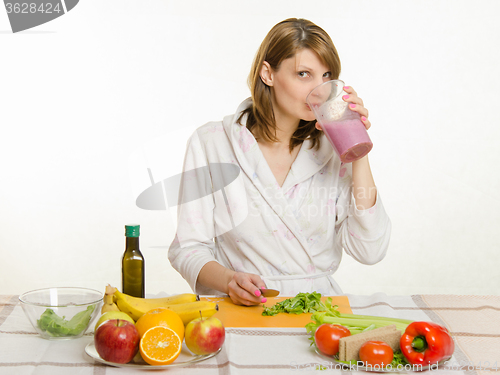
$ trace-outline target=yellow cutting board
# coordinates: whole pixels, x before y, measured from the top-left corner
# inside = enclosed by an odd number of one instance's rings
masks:
[[[229,297],[202,297],[199,299],[218,303],[219,310],[214,316],[218,318],[222,322],[225,327],[270,327],[301,328],[311,321],[311,313],[295,314],[280,313],[274,316],[262,316],[263,309],[262,305],[250,306],[242,306],[233,304]],[[338,311],[342,313],[352,313],[347,296],[332,296],[332,305],[338,305]],[[290,297],[268,297],[265,306],[269,307]],[[324,302],[328,297],[326,296],[321,298]]]

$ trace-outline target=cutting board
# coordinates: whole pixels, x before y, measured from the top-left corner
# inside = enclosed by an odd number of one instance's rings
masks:
[[[262,305],[250,306],[242,306],[233,304],[229,297],[201,297],[200,299],[218,303],[219,310],[214,316],[221,320],[225,327],[269,327],[302,328],[311,321],[311,313],[295,314],[280,313],[274,316],[262,316],[263,309]],[[332,296],[332,305],[338,305],[338,311],[342,313],[352,313],[347,296]],[[264,305],[269,307],[290,297],[269,297]],[[328,297],[326,296],[321,298],[324,302]]]

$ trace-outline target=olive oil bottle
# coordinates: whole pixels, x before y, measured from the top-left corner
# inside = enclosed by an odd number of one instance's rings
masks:
[[[144,258],[140,250],[139,245],[140,225],[125,225],[126,247],[122,260],[122,292],[129,295],[141,298],[145,298],[145,265]]]

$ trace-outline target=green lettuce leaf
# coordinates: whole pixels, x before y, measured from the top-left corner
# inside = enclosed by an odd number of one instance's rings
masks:
[[[64,319],[64,315],[62,318],[56,314],[53,310],[49,308],[44,311],[37,323],[40,329],[53,337],[74,336],[79,335],[87,326],[90,321],[92,313],[96,307],[92,305],[87,307],[87,309],[76,314],[72,319],[68,321]]]

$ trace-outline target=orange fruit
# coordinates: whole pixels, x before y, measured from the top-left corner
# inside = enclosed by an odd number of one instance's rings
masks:
[[[161,308],[156,308],[149,311],[144,314],[137,320],[136,325],[140,336],[142,337],[144,333],[148,330],[153,327],[160,326],[164,326],[170,328],[177,333],[182,342],[184,338],[184,325],[182,320],[178,314],[173,311],[166,308],[159,307]]]
[[[157,326],[149,329],[144,333],[140,341],[140,352],[142,357],[148,364],[157,366],[166,365],[174,362],[181,352],[182,344],[181,340],[175,331],[167,327],[161,326]]]

